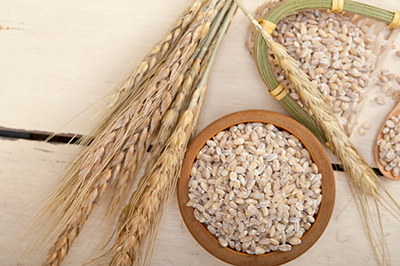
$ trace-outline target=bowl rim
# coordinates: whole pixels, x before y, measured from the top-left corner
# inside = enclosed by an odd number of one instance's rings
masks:
[[[334,174],[330,160],[327,153],[317,138],[304,126],[295,120],[285,115],[271,111],[261,110],[246,110],[232,113],[221,118],[212,123],[203,130],[198,135],[191,143],[186,153],[182,165],[181,174],[178,181],[177,190],[178,203],[181,214],[185,224],[191,234],[202,247],[214,256],[225,262],[235,265],[279,265],[290,261],[300,256],[313,246],[323,233],[328,224],[332,214],[335,200],[335,183]],[[313,161],[317,164],[319,171],[322,175],[322,199],[318,213],[314,216],[315,220],[310,229],[306,231],[302,238],[302,242],[300,245],[292,246],[292,250],[287,252],[277,251],[271,252],[261,255],[252,255],[245,253],[236,251],[228,247],[222,247],[215,236],[211,235],[203,224],[202,224],[194,218],[193,208],[185,206],[189,199],[189,191],[188,182],[192,165],[198,153],[205,143],[219,132],[234,125],[251,122],[271,123],[281,130],[285,130],[298,138],[309,152]]]

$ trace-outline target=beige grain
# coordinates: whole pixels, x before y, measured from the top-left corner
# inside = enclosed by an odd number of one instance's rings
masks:
[[[299,139],[285,131],[281,131],[272,124],[252,123],[234,125],[226,130],[220,132],[204,145],[193,164],[189,184],[189,199],[188,206],[193,206],[199,213],[195,218],[200,222],[206,224],[210,232],[217,237],[222,246],[228,246],[227,243],[234,242],[228,247],[250,254],[262,254],[276,250],[287,251],[291,250],[290,240],[316,220],[312,216],[317,212],[321,197],[321,176],[318,172],[318,168],[311,160],[310,154],[302,145]],[[209,176],[205,174],[206,170],[215,168],[223,169]],[[221,159],[221,154],[231,154],[230,159],[224,163]],[[220,228],[217,224],[225,224],[228,228]],[[293,239],[292,243],[299,244],[299,240]],[[233,161],[236,166],[228,170]],[[208,157],[214,159],[210,161],[204,160]],[[239,147],[241,152],[236,152]]]

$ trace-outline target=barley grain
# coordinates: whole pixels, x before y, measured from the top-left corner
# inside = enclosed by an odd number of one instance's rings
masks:
[[[277,24],[275,39],[283,43],[293,57],[298,60],[302,69],[316,82],[318,88],[342,122],[348,135],[351,131],[354,125],[348,114],[348,110],[354,110],[362,98],[364,90],[370,82],[369,76],[375,68],[376,57],[371,57],[372,46],[368,44],[368,37],[363,31],[349,21],[348,17],[335,13],[328,13],[324,11],[303,11],[283,19]],[[281,84],[289,90],[290,96],[302,106],[299,96],[290,82],[284,79],[284,74],[270,52],[269,57],[272,69]],[[304,27],[310,30],[305,34],[300,33],[302,28],[304,33]],[[290,43],[293,38],[297,38],[295,42]],[[330,27],[333,22],[338,26]],[[312,35],[313,41],[307,39]],[[350,99],[354,104],[349,104]]]
[[[377,144],[379,147],[379,163],[385,167],[385,170],[390,171],[396,178],[399,174],[400,158],[400,132],[397,130],[397,132],[393,131],[395,130],[400,128],[400,116],[392,116],[385,122],[386,126],[383,130],[383,134],[381,138],[377,140]]]
[[[380,105],[384,105],[385,103],[385,101],[383,97],[382,96],[378,96],[376,97],[375,98],[375,102]]]
[[[302,145],[299,139],[285,131],[281,131],[272,124],[248,123],[234,126],[218,134],[206,143],[214,143],[216,148],[220,147],[223,135],[229,145],[228,150],[233,151],[242,146],[240,153],[231,153],[232,155],[226,163],[221,165],[217,155],[213,161],[206,161],[211,164],[210,168],[217,164],[224,169],[235,161],[235,166],[225,179],[214,175],[208,179],[202,178],[203,182],[208,182],[208,189],[218,192],[211,205],[209,197],[195,197],[196,205],[192,205],[192,198],[190,204],[205,217],[210,219],[199,220],[210,226],[209,221],[217,221],[225,224],[225,228],[220,229],[216,228],[216,236],[223,237],[226,242],[234,241],[228,246],[249,254],[258,254],[276,250],[287,251],[291,249],[290,241],[302,227],[297,221],[302,219],[310,223],[314,222],[312,215],[317,212],[321,199],[321,176],[318,172],[318,168],[311,160],[310,154]],[[193,164],[195,170],[191,170],[191,181],[189,182],[190,194],[197,193],[201,195],[207,195],[205,189],[198,186],[196,179],[197,173],[204,173],[205,159],[204,154],[198,157]],[[319,202],[308,201],[306,208],[302,202],[310,196],[319,198]],[[215,153],[213,149],[206,149],[202,148],[200,152],[210,155]],[[288,197],[292,194],[297,195],[284,202],[283,197]],[[208,205],[217,212],[208,212]],[[264,237],[263,232],[268,232],[270,239]],[[198,205],[204,205],[204,212],[198,207]],[[286,166],[286,162],[291,163],[292,168]],[[299,217],[295,224],[293,222],[294,217]],[[303,180],[299,183],[295,183],[298,178]],[[215,201],[223,202],[215,206]],[[247,139],[253,140],[245,145]],[[249,148],[257,146],[256,151]],[[269,248],[259,247],[267,244]],[[238,242],[240,238],[241,244],[239,248]],[[239,238],[234,238],[235,233]],[[299,243],[295,238],[294,243]]]

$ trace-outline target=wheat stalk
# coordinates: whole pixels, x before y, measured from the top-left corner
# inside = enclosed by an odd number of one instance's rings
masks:
[[[195,19],[199,10],[205,0],[195,0],[190,7],[188,7],[170,27],[168,31],[152,48],[148,54],[146,54],[142,60],[124,79],[113,91],[109,99],[110,101],[107,106],[107,110],[104,114],[100,122],[85,136],[79,139],[77,143],[86,146],[92,141],[93,136],[97,136],[103,131],[107,124],[117,116],[121,110],[121,105],[123,108],[127,97],[139,94],[144,87],[139,84],[146,81],[156,70],[157,66],[159,66],[175,46],[187,29],[188,25]]]
[[[180,170],[182,160],[190,138],[194,132],[196,121],[200,111],[205,95],[207,87],[206,82],[213,59],[217,48],[228,26],[228,24],[236,8],[236,4],[230,5],[229,0],[221,14],[226,12],[230,6],[230,8],[222,26],[209,64],[202,80],[191,96],[191,100],[187,108],[183,113],[174,132],[168,141],[166,146],[155,164],[147,175],[143,177],[135,193],[121,215],[120,219],[118,239],[113,249],[114,253],[113,257],[111,261],[111,265],[145,265],[149,262],[149,258],[159,222],[172,196]]]
[[[192,23],[187,31],[164,63],[159,68],[155,77],[143,85],[147,87],[136,97],[130,96],[131,103],[125,103],[126,107],[118,116],[116,120],[109,124],[93,142],[87,150],[77,161],[76,165],[67,176],[60,188],[53,197],[50,204],[43,213],[55,213],[50,219],[47,230],[54,232],[60,232],[54,245],[50,249],[44,265],[59,265],[67,254],[70,247],[96,204],[107,188],[121,175],[121,171],[132,159],[142,156],[144,150],[135,150],[135,146],[142,148],[141,144],[146,140],[149,132],[153,130],[155,123],[148,117],[154,117],[159,107],[161,108],[160,113],[165,112],[172,100],[174,94],[179,86],[177,80],[182,77],[181,72],[185,69],[186,65],[198,44],[205,36],[209,28],[210,23],[209,19],[214,12],[214,1],[203,9]],[[52,223],[56,226],[51,228]]]
[[[131,91],[133,88],[138,87],[139,84],[144,78],[156,65],[160,63],[163,59],[173,48],[176,43],[196,16],[202,4],[202,0],[195,0],[179,17],[170,27],[167,33],[156,43],[148,54],[146,54],[142,60],[133,71],[132,70],[116,89],[112,96],[112,101],[109,106],[110,107],[115,105],[124,98],[127,92]]]
[[[380,189],[384,189],[384,193],[388,195],[381,180],[371,168],[349,138],[344,132],[333,112],[316,87],[311,81],[307,75],[298,68],[297,62],[292,58],[287,58],[288,54],[280,44],[275,42],[268,45],[298,92],[303,103],[307,109],[311,111],[325,133],[330,147],[339,158],[341,162],[354,197],[360,210],[368,238],[372,245],[380,263],[384,265],[389,263],[388,253],[384,235],[382,231],[381,220],[377,221],[378,225],[374,226],[375,222],[369,209],[369,200],[378,207],[375,203],[381,203],[383,199]],[[396,208],[397,203],[393,201],[392,207]]]
[[[339,158],[344,170],[351,189],[359,207],[364,208],[368,208],[368,196],[374,201],[381,202],[381,196],[379,188],[383,188],[383,184],[374,171],[370,168],[368,164],[349,138],[344,132],[332,110],[325,101],[316,87],[310,80],[308,76],[299,69],[294,59],[286,57],[288,54],[280,44],[271,42],[269,46],[280,64],[300,95],[302,101],[306,108],[311,111],[325,133],[330,147]],[[373,247],[377,249],[376,253],[381,259],[381,264],[385,264],[388,262],[387,249],[385,242],[385,238],[382,232],[382,227],[379,220],[378,232],[374,232],[371,226],[374,222],[369,211],[365,209],[359,213],[361,213],[364,225],[367,228],[366,233]]]
[[[157,119],[151,118],[151,128],[156,127],[153,125],[157,124],[158,128],[149,132],[151,133],[147,134],[147,139],[142,142],[140,140],[136,147],[138,148],[143,147],[139,154],[140,154],[151,147],[151,153],[146,157],[149,157],[148,165],[152,165],[158,157],[160,150],[164,147],[166,142],[170,136],[175,127],[181,111],[190,92],[193,87],[203,75],[205,66],[208,63],[210,54],[206,52],[210,45],[210,41],[199,44],[200,51],[192,56],[196,59],[190,60],[185,74],[182,72],[173,87],[180,88],[168,110],[166,112],[163,107],[168,105],[162,104],[156,111]],[[136,173],[137,166],[141,164],[139,160],[133,160],[123,167],[124,171],[124,175],[117,179],[112,188],[113,194],[109,204],[107,217],[115,217],[116,213],[120,211],[122,204],[126,198],[129,191],[133,184]],[[214,9],[219,10],[221,5],[217,5]],[[209,34],[205,40],[211,39]],[[210,20],[214,20],[213,16],[211,16]]]
[[[197,50],[194,56],[195,57],[194,62],[190,70],[185,75],[185,79],[178,94],[176,96],[169,110],[168,110],[163,118],[157,137],[151,145],[154,147],[151,151],[153,155],[152,158],[156,158],[174,129],[185,104],[186,100],[192,89],[196,87],[203,75],[208,64],[212,49],[209,48],[217,32],[218,27],[212,27],[209,33]],[[217,25],[221,23],[223,16],[219,15],[213,23]],[[217,6],[221,7],[224,3],[224,1],[220,1]],[[154,164],[154,160],[148,163],[148,165]]]
[[[388,210],[399,219],[400,213],[400,206],[390,195],[386,190],[383,183],[371,168],[346,134],[345,134],[333,112],[315,85],[305,73],[298,67],[298,63],[291,57],[283,46],[273,40],[273,39],[265,30],[251,15],[238,0],[235,0],[246,16],[252,22],[263,37],[267,45],[271,50],[279,64],[295,87],[304,105],[312,114],[320,125],[325,134],[328,141],[328,145],[340,159],[355,200],[359,209],[367,236],[373,248],[379,263],[383,265],[390,264],[387,247],[379,214],[379,204],[384,208]],[[378,215],[375,220],[370,208],[371,203]]]

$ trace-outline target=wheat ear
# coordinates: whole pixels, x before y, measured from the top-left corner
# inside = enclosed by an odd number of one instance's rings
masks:
[[[367,236],[372,246],[380,264],[384,265],[389,264],[389,260],[387,247],[380,219],[374,220],[370,207],[372,203],[379,213],[379,207],[376,203],[383,203],[384,208],[390,207],[397,212],[397,217],[399,212],[398,205],[390,196],[385,189],[383,183],[371,168],[349,138],[345,133],[330,107],[326,102],[316,87],[305,73],[299,70],[297,62],[291,58],[287,58],[288,54],[280,44],[273,42],[269,46],[287,75],[297,90],[304,105],[313,115],[321,126],[328,140],[328,145],[339,158],[346,174],[347,179],[354,198],[360,211]],[[392,202],[392,206],[385,206],[386,199],[382,198],[386,195]],[[383,195],[380,191],[383,190]]]
[[[141,82],[143,82],[149,78],[154,72],[157,66],[161,64],[166,57],[171,51],[186,31],[188,26],[196,17],[198,12],[202,5],[203,0],[195,0],[190,7],[188,7],[170,27],[168,31],[152,48],[144,57],[140,62],[111,93],[107,107],[99,124],[93,128],[91,130],[87,135],[82,137],[77,143],[85,146],[91,142],[93,137],[99,135],[109,122],[113,120],[120,111],[120,105],[123,105],[126,100],[125,98],[132,94],[137,95],[143,88],[143,86],[139,86]]]
[[[156,130],[149,131],[146,141],[137,143],[137,148],[144,147],[143,150],[148,150],[151,146],[151,152],[148,154],[149,160],[148,164],[151,165],[158,158],[159,152],[165,145],[166,142],[176,125],[180,110],[181,110],[185,103],[185,100],[188,96],[194,84],[196,84],[201,77],[204,71],[204,67],[207,63],[209,59],[209,54],[205,54],[210,44],[210,34],[208,34],[206,39],[198,47],[199,51],[198,53],[194,53],[193,58],[188,65],[186,73],[181,73],[177,83],[172,86],[179,89],[172,103],[167,111],[162,107],[167,105],[162,104],[156,112],[157,116],[157,119],[151,118],[151,129],[156,127],[154,126],[160,124]],[[107,217],[115,217],[116,213],[119,212],[135,179],[137,166],[141,164],[139,160],[131,160],[133,161],[124,167],[124,176],[116,180],[113,185],[112,192],[113,195],[109,203],[109,207],[107,209]],[[215,10],[217,11],[220,9],[221,5],[216,5]],[[214,15],[213,15],[209,20],[214,21]],[[213,13],[217,14],[218,12]]]
[[[167,33],[156,43],[148,54],[146,54],[142,60],[133,71],[128,74],[127,76],[115,90],[115,91],[112,95],[112,100],[109,107],[116,105],[119,101],[123,99],[126,93],[136,87],[153,68],[169,53],[193,20],[196,16],[202,4],[202,0],[195,0],[179,17],[170,27]]]
[[[399,220],[400,212],[400,207],[385,189],[383,183],[371,168],[346,134],[345,134],[333,112],[309,77],[298,67],[298,63],[291,57],[283,46],[277,43],[251,15],[238,0],[235,0],[243,12],[256,27],[265,40],[267,45],[271,50],[279,64],[295,87],[304,105],[313,115],[321,126],[328,140],[328,145],[340,159],[355,200],[359,209],[367,236],[373,248],[378,261],[382,265],[390,264],[387,247],[379,214],[379,204],[390,211]],[[378,216],[374,220],[370,205],[376,209]]]
[[[137,166],[141,164],[144,151],[151,147],[154,150],[162,148],[171,132],[176,121],[173,121],[173,116],[171,116],[181,103],[182,95],[186,95],[188,88],[200,74],[200,63],[204,56],[201,52],[196,52],[200,49],[208,46],[204,39],[196,49],[191,58],[187,63],[185,68],[179,75],[172,87],[173,88],[164,101],[158,108],[153,115],[150,121],[149,130],[145,129],[147,138],[144,139],[136,144],[136,148],[139,152],[139,155],[137,156],[122,168],[124,171],[120,178],[117,179],[113,184],[111,189],[113,195],[110,200],[107,213],[107,217],[115,217],[116,213],[120,211],[120,208],[125,200],[129,191],[133,184],[135,178]],[[213,21],[218,12],[214,12],[209,18],[209,21]],[[213,8],[217,11],[221,8],[221,5],[217,5]],[[179,93],[175,97],[170,107],[171,101],[177,90]],[[151,153],[148,157],[152,158]]]
[[[368,238],[373,246],[378,259],[383,266],[389,261],[385,239],[380,221],[378,221],[378,227],[372,225],[375,224],[372,218],[369,208],[369,201],[375,202],[380,202],[382,196],[380,192],[380,188],[384,189],[383,184],[374,171],[370,168],[368,164],[342,129],[332,110],[325,101],[316,87],[305,74],[300,72],[296,62],[292,59],[285,57],[288,55],[282,46],[276,43],[270,43],[270,48],[278,60],[280,64],[298,92],[303,103],[312,113],[320,125],[326,136],[328,141],[328,145],[340,159],[348,181],[361,214]],[[376,227],[376,232],[373,231]]]
[[[182,115],[175,130],[169,139],[165,148],[157,161],[149,173],[142,178],[138,188],[131,198],[129,205],[126,206],[120,218],[119,235],[116,244],[113,249],[114,254],[110,265],[145,265],[149,263],[149,258],[151,254],[152,246],[162,214],[165,212],[173,193],[180,170],[182,160],[190,138],[194,132],[196,118],[199,114],[206,91],[206,82],[211,65],[214,57],[212,56],[204,74],[204,78],[192,95],[188,107]],[[231,5],[226,4],[226,8],[230,6],[230,10],[226,16],[213,52],[214,55],[231,18],[236,8],[235,4]]]
[[[163,149],[165,143],[170,136],[175,127],[183,108],[187,102],[188,95],[190,95],[191,89],[196,88],[196,87],[203,75],[208,64],[212,49],[209,49],[214,38],[217,33],[218,27],[212,27],[209,33],[197,49],[197,51],[194,55],[194,62],[192,68],[185,75],[185,79],[178,94],[176,96],[169,110],[168,110],[163,118],[157,137],[151,145],[153,147],[151,151],[153,159],[157,157],[161,149]],[[214,24],[219,25],[224,17],[220,13],[216,12],[219,16],[213,22]],[[224,4],[223,0],[216,5],[222,7]],[[150,160],[148,165],[154,164],[154,160]]]
[[[121,161],[127,164],[136,152],[133,147],[127,155],[118,152],[124,150],[125,144],[130,143],[136,144],[136,140],[145,139],[146,131],[136,132],[152,121],[148,118],[153,116],[159,106],[169,99],[169,104],[162,108],[167,109],[173,97],[168,95],[172,90],[176,92],[177,88],[171,88],[170,84],[174,84],[176,79],[185,66],[200,41],[204,38],[210,23],[209,18],[213,12],[213,5],[204,9],[202,13],[198,15],[167,60],[163,63],[163,67],[154,79],[145,83],[146,89],[136,97],[131,96],[133,103],[125,103],[126,107],[113,122],[104,129],[100,136],[96,138],[85,153],[78,159],[76,164],[64,181],[61,187],[52,199],[50,204],[44,212],[50,213],[54,210],[55,214],[51,218],[49,225],[54,224],[53,232],[61,232],[54,245],[50,249],[44,265],[57,265],[61,263],[79,232],[90,214],[91,210],[113,181],[121,175]]]

